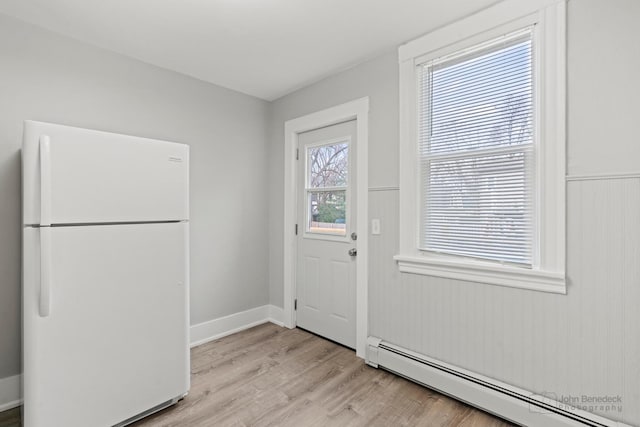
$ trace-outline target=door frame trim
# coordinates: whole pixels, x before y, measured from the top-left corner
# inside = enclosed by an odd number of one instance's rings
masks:
[[[295,233],[295,225],[297,221],[297,179],[298,165],[296,159],[296,151],[298,147],[298,135],[304,132],[355,119],[357,128],[356,148],[357,152],[356,167],[357,180],[356,187],[358,253],[356,260],[356,356],[365,358],[366,339],[368,332],[368,125],[369,97],[364,97],[297,118],[285,121],[284,168],[284,263],[283,267],[284,307],[284,325],[289,328],[296,327],[296,313],[293,309],[296,292],[296,274],[297,240]]]

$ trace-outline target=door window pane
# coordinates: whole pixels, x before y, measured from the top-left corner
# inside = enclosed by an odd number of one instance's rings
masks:
[[[342,236],[346,236],[346,190],[337,190],[333,191],[308,191],[308,202],[309,210],[307,231],[313,233],[329,234]]]
[[[347,191],[349,159],[349,139],[342,139],[341,141],[306,147],[306,195],[307,211],[306,232],[311,233],[338,236],[346,236],[347,225]]]
[[[307,188],[338,187],[346,187],[347,183],[348,165],[348,145],[345,141],[341,143],[314,147],[308,149],[308,174],[307,176],[308,182]]]

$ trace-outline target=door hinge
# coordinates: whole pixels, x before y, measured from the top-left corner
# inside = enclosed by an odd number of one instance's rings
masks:
[[[298,235],[298,224],[295,224],[295,235]]]
[[[299,160],[299,149],[296,149],[296,160]]]
[[[297,309],[297,299],[294,299],[294,311],[298,310]]]

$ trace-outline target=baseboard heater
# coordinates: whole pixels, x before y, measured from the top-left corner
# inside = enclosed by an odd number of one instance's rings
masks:
[[[369,337],[367,341],[366,363],[371,366],[384,369],[476,407],[523,426],[566,427],[572,426],[577,427],[632,427],[627,424],[611,420],[554,400],[548,395],[538,395],[455,366],[437,360],[386,342],[376,337]]]

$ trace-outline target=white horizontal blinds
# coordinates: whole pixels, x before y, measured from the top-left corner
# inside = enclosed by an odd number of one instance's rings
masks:
[[[425,250],[528,265],[532,264],[533,208],[532,188],[534,168],[532,34],[527,30],[508,36],[470,52],[420,65],[419,114],[419,136],[422,182],[420,249]]]

